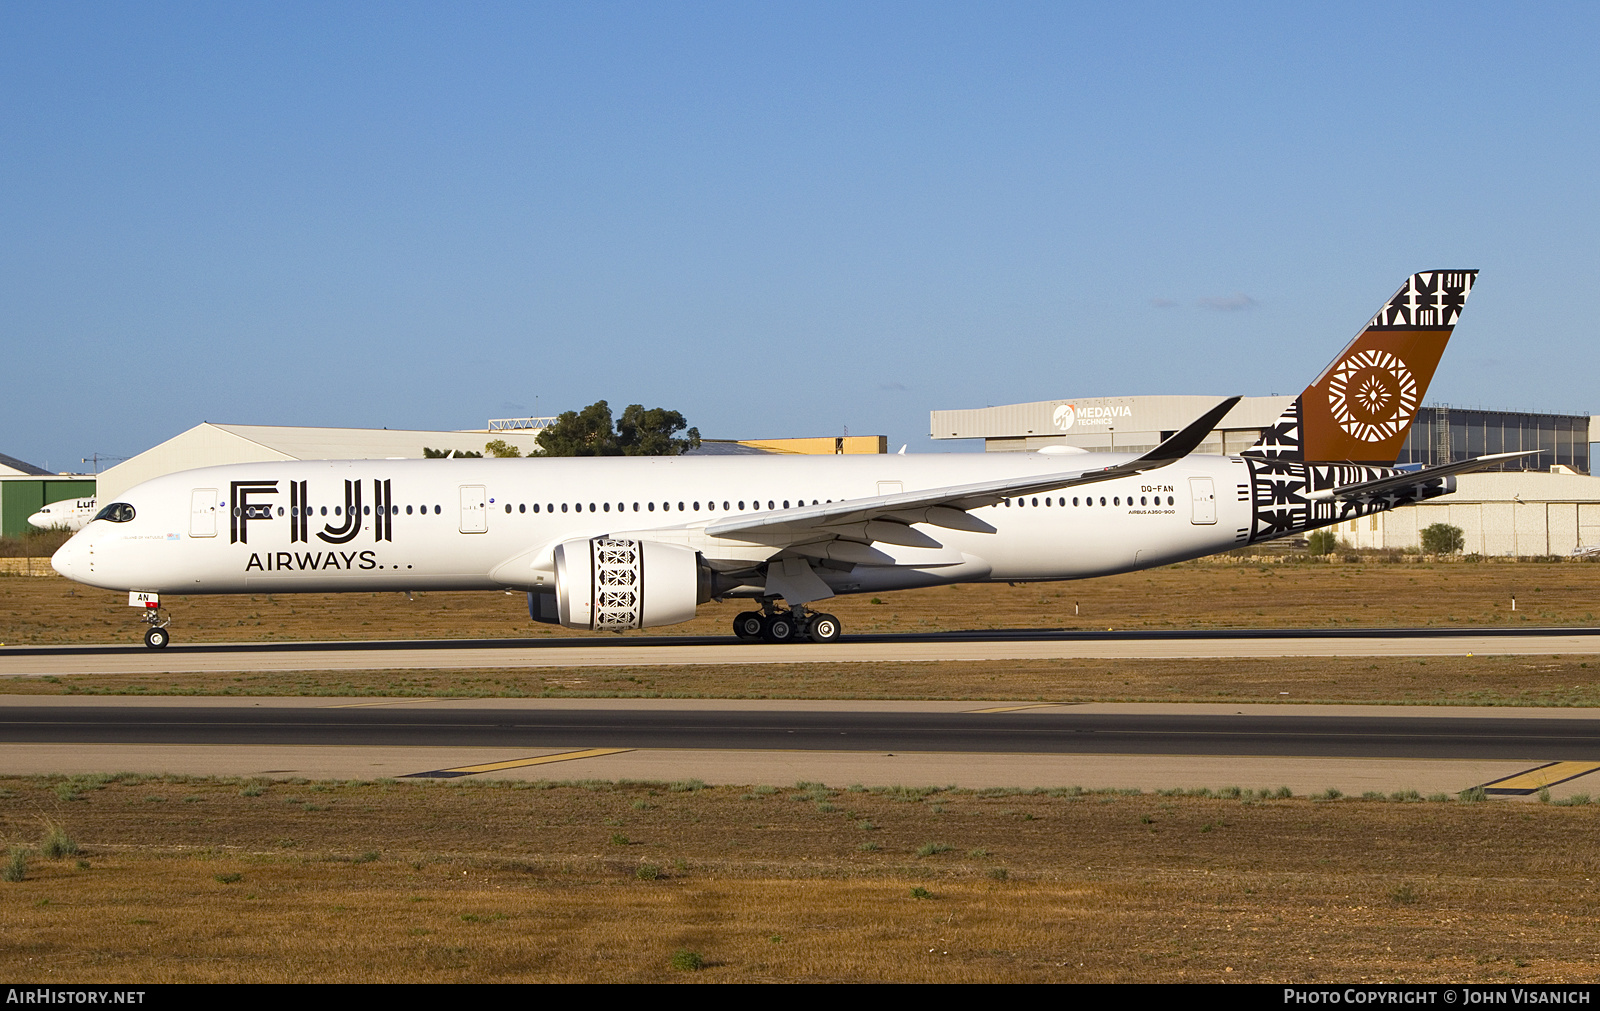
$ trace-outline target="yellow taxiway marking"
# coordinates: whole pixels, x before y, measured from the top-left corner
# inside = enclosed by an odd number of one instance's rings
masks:
[[[1484,784],[1483,788],[1486,792],[1524,795],[1531,794],[1542,788],[1571,780],[1600,770],[1600,762],[1584,762],[1566,761],[1552,763]]]
[[[411,698],[363,703],[343,704],[328,706],[321,708],[354,708],[383,706],[441,701],[441,698]]]
[[[462,776],[603,756],[628,752],[636,749],[626,748],[596,748],[536,757],[504,761],[411,774],[407,778],[454,778]]]
[[[988,708],[968,711],[970,713],[1003,713],[1045,708],[1054,708],[1069,705],[1064,703],[1038,703],[1034,704]]]

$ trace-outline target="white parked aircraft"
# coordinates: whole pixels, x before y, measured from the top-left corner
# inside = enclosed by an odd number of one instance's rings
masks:
[[[82,530],[96,515],[96,498],[67,499],[47,504],[27,518],[27,522],[32,526],[43,529],[62,528],[74,531]]]
[[[129,490],[56,553],[53,567],[75,581],[130,591],[130,604],[146,607],[147,645],[169,641],[158,595],[251,592],[512,589],[526,591],[532,619],[577,628],[619,630],[683,623],[707,600],[743,596],[760,602],[734,622],[740,638],[835,640],[841,624],[808,606],[831,596],[965,582],[1077,579],[1158,566],[1308,530],[1454,491],[1454,475],[1523,455],[1506,453],[1409,473],[1392,467],[1477,273],[1435,270],[1413,275],[1253,448],[1235,457],[1192,453],[1239,398],[1228,399],[1149,453],[492,459],[250,463],[166,475]]]

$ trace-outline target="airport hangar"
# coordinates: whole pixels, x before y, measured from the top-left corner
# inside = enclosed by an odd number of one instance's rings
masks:
[[[30,529],[26,519],[46,505],[58,501],[93,497],[95,493],[95,478],[91,475],[66,473],[57,474],[0,452],[0,536],[17,537]]]
[[[1600,416],[1496,411],[1436,405],[1420,408],[1397,463],[1428,466],[1494,453],[1540,448],[1542,453],[1488,472],[1458,476],[1458,492],[1442,499],[1350,521],[1332,528],[1337,536],[1358,548],[1419,549],[1421,529],[1435,523],[1448,523],[1463,530],[1466,552],[1487,555],[1564,555],[1600,549],[1600,477],[1591,476],[1591,442],[1600,442]],[[987,452],[1034,452],[1053,446],[1069,446],[1093,452],[1141,452],[1151,449],[1222,400],[1221,396],[1174,395],[1062,399],[982,408],[932,411],[929,436],[936,440],[982,439]],[[1244,397],[1196,452],[1234,455],[1251,446],[1294,399],[1286,396]]]

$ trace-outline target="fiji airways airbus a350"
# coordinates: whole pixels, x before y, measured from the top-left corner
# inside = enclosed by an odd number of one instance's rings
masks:
[[[1414,274],[1252,448],[1234,457],[1193,453],[1239,398],[1228,399],[1147,454],[1023,454],[428,460],[254,463],[179,472],[138,485],[107,505],[52,558],[55,569],[76,581],[130,592],[130,603],[145,608],[148,646],[167,645],[159,595],[315,591],[522,590],[534,621],[615,631],[687,622],[707,600],[742,596],[760,604],[736,618],[734,632],[745,639],[833,641],[841,632],[839,620],[808,606],[833,596],[966,582],[1078,579],[1158,566],[1309,530],[1454,491],[1454,476],[1523,455],[1511,452],[1407,473],[1392,467],[1477,274],[1457,269]]]

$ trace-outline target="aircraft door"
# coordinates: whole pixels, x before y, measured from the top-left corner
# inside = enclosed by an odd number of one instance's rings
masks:
[[[460,494],[460,533],[487,533],[487,515],[486,490],[484,486],[461,486],[459,490]]]
[[[1217,522],[1214,482],[1211,478],[1189,478],[1191,492],[1192,508],[1191,523],[1195,525],[1211,525]]]
[[[192,491],[191,502],[191,516],[190,537],[212,537],[216,536],[217,489],[197,489]]]

